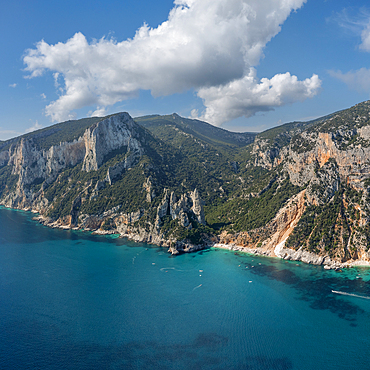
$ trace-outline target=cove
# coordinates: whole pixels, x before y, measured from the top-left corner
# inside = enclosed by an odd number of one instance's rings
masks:
[[[311,265],[214,249],[173,257],[163,249],[150,245],[131,242],[125,239],[103,236],[93,236],[88,233],[47,228],[32,220],[31,213],[0,208],[0,369],[247,369],[251,370],[364,369],[368,366],[370,300],[362,297],[370,297],[370,272],[368,268],[354,267],[340,273]]]

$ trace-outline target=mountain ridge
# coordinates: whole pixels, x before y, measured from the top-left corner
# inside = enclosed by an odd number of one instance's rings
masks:
[[[0,205],[31,210],[40,214],[39,220],[50,226],[88,230],[100,233],[118,233],[136,240],[165,246],[174,254],[196,250],[215,245],[288,259],[294,259],[338,268],[356,263],[368,263],[370,259],[370,206],[370,102],[366,101],[355,106],[308,122],[293,122],[258,133],[233,133],[197,120],[183,118],[175,114],[165,116],[153,115],[132,119],[128,113],[64,122],[0,143]]]

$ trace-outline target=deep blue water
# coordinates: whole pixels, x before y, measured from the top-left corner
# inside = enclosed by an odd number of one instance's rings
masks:
[[[212,249],[201,252],[172,257],[163,249],[153,246],[129,242],[124,239],[94,236],[87,233],[51,229],[34,222],[30,213],[0,209],[0,369],[246,369],[250,370],[365,369],[370,368],[370,299],[333,294],[332,289],[370,298],[370,269],[358,268],[341,272],[327,271],[320,267]]]

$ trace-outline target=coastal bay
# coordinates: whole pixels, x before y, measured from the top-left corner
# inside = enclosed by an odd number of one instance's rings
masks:
[[[366,368],[368,344],[370,301],[361,297],[370,297],[370,270],[365,267],[355,267],[338,272],[307,264],[213,248],[194,253],[172,256],[163,248],[111,236],[100,236],[85,232],[48,228],[34,221],[31,213],[0,208],[0,368],[74,369],[142,369],[146,368],[177,369],[333,369]],[[360,297],[333,293],[332,290],[353,294]]]

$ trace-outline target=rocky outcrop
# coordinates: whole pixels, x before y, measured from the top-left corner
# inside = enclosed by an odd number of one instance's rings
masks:
[[[231,244],[252,250],[256,249],[261,254],[272,256],[276,256],[274,252],[277,245],[285,242],[299,221],[306,207],[305,204],[305,189],[291,199],[289,201],[265,227],[252,230],[248,232],[241,232],[236,234],[232,234],[225,232],[221,234],[219,242],[222,244]]]
[[[186,194],[182,194],[178,200],[174,192],[169,193],[168,189],[164,189],[164,195],[160,203],[157,208],[157,212],[156,223],[157,227],[161,227],[162,219],[166,216],[170,216],[172,220],[178,220],[180,225],[187,228],[192,228],[191,221],[192,220],[196,221],[201,224],[205,224],[205,221],[203,207],[203,203],[200,197],[199,193],[196,189],[192,192]]]
[[[24,137],[10,145],[7,150],[0,152],[0,166],[11,166],[13,175],[19,176],[15,191],[5,196],[2,203],[12,208],[31,208],[39,210],[44,208],[39,206],[42,202],[44,207],[48,202],[40,194],[36,194],[29,190],[30,186],[36,183],[42,183],[42,190],[55,181],[59,173],[67,168],[73,167],[81,163],[83,170],[88,171],[97,170],[106,157],[117,150],[127,154],[124,159],[107,170],[106,181],[110,184],[125,171],[133,167],[138,161],[144,151],[140,143],[140,128],[127,113],[121,113],[100,121],[86,130],[83,136],[70,142],[62,142],[58,145],[54,145],[47,149],[39,149],[33,139]],[[92,197],[96,197],[99,191],[105,186],[99,180]]]
[[[105,180],[111,185],[115,180],[123,175],[125,171],[126,171],[134,167],[139,161],[142,151],[136,151],[134,152],[129,152],[124,160],[111,167],[108,168],[107,173]]]
[[[143,184],[143,187],[146,193],[146,201],[150,204],[156,195],[155,192],[153,188],[151,176],[149,176]]]
[[[127,148],[127,151],[131,151],[140,155],[144,152],[139,140],[139,136],[140,136],[137,125],[127,113],[120,113],[101,121],[87,129],[83,135],[83,139],[85,146],[85,157],[84,157],[82,169],[87,172],[98,169],[103,162],[105,157],[110,153],[121,148]]]
[[[189,243],[183,242],[176,241],[178,242],[171,243],[168,252],[172,254],[173,255],[177,255],[183,253],[188,253],[195,252],[201,250],[205,248],[203,245],[196,245]]]
[[[85,148],[82,140],[75,140],[70,143],[64,142],[57,146],[52,146],[47,150],[38,150],[32,139],[21,139],[19,143],[9,148],[7,155],[3,155],[4,158],[8,158],[7,165],[12,167],[12,174],[19,175],[19,182],[22,186],[30,184],[39,179],[45,180],[49,177],[54,177],[60,171],[69,166],[73,167],[84,159],[85,152]]]
[[[0,147],[0,203],[9,207],[27,209],[40,212],[44,223],[52,227],[78,228],[101,233],[118,233],[131,239],[166,246],[172,254],[194,251],[216,242],[238,249],[266,255],[318,264],[352,263],[359,260],[370,262],[370,102],[358,108],[308,123],[292,123],[258,135],[253,145],[242,148],[241,144],[250,140],[231,142],[234,135],[227,135],[227,144],[238,148],[237,154],[220,146],[214,135],[207,140],[206,131],[190,133],[184,122],[172,128],[174,136],[158,129],[161,123],[157,122],[157,136],[135,123],[126,112],[100,119],[84,120],[75,135],[71,134],[71,127],[77,127],[77,122],[70,122],[2,143]],[[201,195],[207,202],[207,225]],[[59,133],[67,141],[56,144]],[[210,241],[209,234],[220,239]],[[224,231],[218,236],[218,226]],[[254,207],[260,207],[254,215]],[[211,130],[204,125],[203,130]]]
[[[205,224],[205,218],[203,208],[203,203],[200,197],[199,193],[197,189],[195,189],[191,194],[190,192],[190,196],[192,203],[191,209],[200,224]]]

